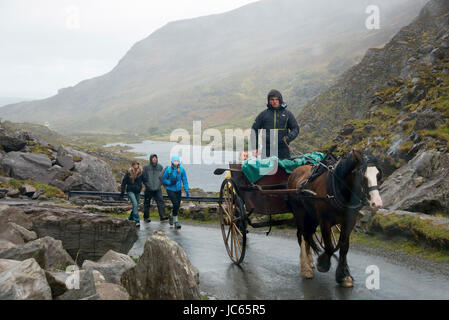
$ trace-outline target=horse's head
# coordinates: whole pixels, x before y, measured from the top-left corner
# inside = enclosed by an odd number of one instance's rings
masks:
[[[359,177],[363,194],[368,202],[371,209],[376,211],[382,207],[382,201],[379,190],[379,184],[382,178],[382,172],[378,165],[378,161],[376,157],[368,153],[364,153],[353,151],[354,158],[358,161],[357,170]]]

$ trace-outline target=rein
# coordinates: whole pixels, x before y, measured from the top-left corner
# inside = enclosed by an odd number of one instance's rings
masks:
[[[360,189],[362,196],[357,195],[352,189],[348,187],[344,180],[338,177],[335,171],[341,160],[339,160],[335,166],[328,166],[320,161],[319,160],[318,164],[324,167],[328,172],[329,179],[327,182],[327,193],[328,193],[325,197],[307,196],[302,196],[304,197],[319,200],[328,200],[335,207],[339,209],[348,209],[352,211],[358,211],[364,206],[369,204],[367,197],[370,191],[379,190],[379,186],[377,185],[366,188],[363,187],[360,180],[363,175],[363,173],[370,164],[375,165],[374,161],[368,161],[364,159],[362,163],[358,166],[356,180],[356,185],[360,185],[362,187]],[[349,191],[351,195],[351,199],[353,197],[358,201],[355,203],[346,204],[346,202],[343,198],[340,190],[337,185],[337,181],[339,183]]]

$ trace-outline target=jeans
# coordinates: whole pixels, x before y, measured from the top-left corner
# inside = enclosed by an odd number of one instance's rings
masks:
[[[144,199],[144,218],[147,219],[149,218],[150,204],[151,206],[151,199],[154,198],[157,204],[159,214],[160,218],[166,217],[165,216],[165,206],[161,189],[152,191],[147,189],[145,190]]]
[[[140,222],[140,218],[138,210],[139,201],[140,195],[139,193],[129,192],[128,191],[128,196],[132,204],[132,211],[129,218],[128,219],[139,223]]]
[[[169,197],[173,205],[173,209],[172,214],[174,216],[178,216],[178,212],[180,207],[181,201],[181,191],[176,191],[167,190],[168,197]]]

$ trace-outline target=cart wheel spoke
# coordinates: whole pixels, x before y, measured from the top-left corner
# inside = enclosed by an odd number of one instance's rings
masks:
[[[231,233],[232,227],[233,226],[230,226],[227,234],[225,242],[228,243],[229,237]]]

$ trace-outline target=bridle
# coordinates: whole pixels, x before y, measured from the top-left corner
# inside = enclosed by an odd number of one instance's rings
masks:
[[[339,209],[349,210],[355,212],[359,210],[364,206],[369,205],[369,192],[380,189],[378,183],[374,186],[368,187],[363,183],[364,176],[368,167],[376,167],[379,172],[377,177],[377,181],[380,181],[382,177],[382,172],[377,165],[377,159],[364,155],[362,158],[362,162],[357,165],[355,172],[355,181],[354,186],[359,190],[356,191],[347,186],[346,182],[335,174],[335,170],[334,167],[328,167],[329,177],[330,177],[328,185],[328,196],[333,206]],[[351,195],[351,200],[348,204],[346,200],[343,196],[338,184],[348,190]],[[335,165],[335,169],[339,164],[341,160]]]
[[[377,184],[373,186],[369,187],[365,187],[363,183],[361,183],[362,189],[362,194],[366,197],[368,196],[370,192],[376,190],[380,191],[380,188],[378,184],[381,180],[383,175],[382,170],[379,168],[377,159],[373,157],[363,156],[363,160],[357,171],[358,176],[359,175],[364,176],[366,172],[368,167],[375,167],[378,171],[378,173],[376,177]]]

